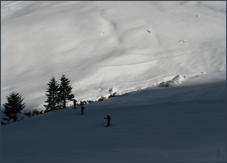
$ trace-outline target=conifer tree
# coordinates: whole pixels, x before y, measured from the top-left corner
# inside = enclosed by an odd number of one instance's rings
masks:
[[[47,94],[46,92],[47,100],[45,101],[47,104],[48,105],[43,105],[46,107],[47,111],[54,110],[58,109],[59,107],[59,100],[60,102],[59,95],[59,85],[55,79],[56,78],[52,77],[48,84],[48,89],[46,90]]]
[[[66,78],[64,74],[63,74],[61,78],[60,79],[61,84],[60,82],[59,92],[59,96],[61,101],[61,105],[63,108],[67,108],[66,107],[67,100],[73,100],[74,96],[72,93],[72,86],[70,84],[70,80],[67,78]]]
[[[8,96],[6,97],[7,99],[7,101],[4,105],[3,103],[4,109],[5,107],[4,114],[8,117],[4,120],[10,121],[12,118],[14,122],[15,121],[17,120],[17,114],[21,112],[25,107],[25,103],[23,103],[24,98],[23,100],[22,94],[21,96],[19,93],[13,92]]]

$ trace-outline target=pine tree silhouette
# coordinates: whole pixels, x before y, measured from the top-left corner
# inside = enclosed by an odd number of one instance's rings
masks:
[[[12,118],[15,122],[17,119],[17,114],[21,112],[25,107],[25,103],[23,103],[23,99],[24,100],[22,96],[22,95],[18,94],[20,93],[13,92],[8,96],[6,97],[7,99],[7,101],[4,105],[3,103],[4,109],[5,107],[4,114],[8,117],[4,120],[6,120],[10,121]]]
[[[60,103],[59,94],[59,84],[57,82],[54,77],[52,77],[48,84],[48,89],[46,90],[47,94],[46,92],[47,100],[45,102],[48,104],[43,106],[47,107],[45,108],[48,110],[46,111],[55,110],[59,108],[59,101]]]
[[[66,108],[67,99],[68,100],[73,100],[74,96],[72,93],[72,88],[70,84],[70,80],[67,78],[66,78],[64,74],[63,74],[60,80],[61,84],[60,82],[59,92],[59,96],[61,101],[61,104],[62,108]]]

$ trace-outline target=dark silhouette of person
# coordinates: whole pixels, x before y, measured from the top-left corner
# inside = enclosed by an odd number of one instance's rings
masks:
[[[73,102],[74,109],[76,109],[76,103],[78,101],[74,99]]]
[[[108,115],[105,117],[103,118],[107,120],[107,122],[106,127],[110,127],[111,116],[109,115]]]
[[[81,107],[81,115],[84,115],[84,108],[85,110],[84,103],[82,102],[80,103]]]

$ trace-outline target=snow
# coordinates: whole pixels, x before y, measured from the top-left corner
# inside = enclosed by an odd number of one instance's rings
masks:
[[[190,76],[204,72],[211,74],[218,72],[224,72],[226,68],[225,57],[226,50],[225,45],[226,34],[225,9],[225,2],[97,2],[19,2],[11,2],[3,1],[1,6],[2,12],[2,29],[1,33],[2,49],[1,63],[2,67],[2,86],[1,90],[2,94],[1,99],[4,104],[5,98],[11,91],[19,91],[24,95],[28,110],[33,109],[43,109],[43,103],[45,100],[45,90],[48,82],[53,75],[59,78],[64,73],[71,81],[73,85],[73,92],[78,100],[96,99],[102,96],[106,96],[109,89],[113,88],[117,89],[119,94],[138,90],[151,87],[168,80],[178,75],[186,76],[186,79]]]
[[[12,91],[19,91],[25,96],[26,110],[44,110],[43,105],[47,83],[52,76],[59,78],[64,73],[70,79],[73,86],[73,92],[78,100],[96,100],[115,94],[119,95],[106,100],[85,105],[85,115],[81,117],[79,108],[75,109],[71,108],[54,111],[21,120],[1,127],[0,161],[6,163],[47,163],[51,162],[60,163],[116,163],[199,162],[226,162],[226,156],[226,31],[226,2],[184,2],[152,2],[146,1],[138,2],[85,1],[50,2],[20,1],[12,2],[2,1],[1,6],[2,29],[1,34],[1,62],[2,74],[1,101],[5,102],[5,97]],[[106,128],[104,118],[108,113],[112,116],[111,128]]]
[[[191,79],[178,87],[160,88],[160,87],[138,91],[132,93],[114,97],[101,102],[85,105],[85,116],[80,116],[80,108],[74,109],[72,108],[51,112],[1,127],[2,139],[1,145],[2,149],[1,156],[2,162],[7,163],[12,163],[21,162],[25,163],[54,162],[58,163],[67,162],[87,163],[100,162],[112,163],[117,162],[139,163],[172,162],[222,162],[226,161],[226,148],[225,144],[226,138],[226,118],[225,114],[226,98],[226,86],[225,81],[195,85],[191,85],[192,82],[198,83],[202,80],[207,81],[211,76],[205,75]],[[112,117],[112,126],[109,128],[104,127],[105,122],[103,118],[109,113]],[[224,75],[223,73],[216,76]]]

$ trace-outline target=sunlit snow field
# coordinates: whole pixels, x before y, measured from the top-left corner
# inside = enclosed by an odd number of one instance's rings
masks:
[[[153,86],[159,83],[172,78],[177,75],[183,75],[187,78],[206,73],[213,74],[226,71],[225,54],[226,25],[225,2],[87,2],[21,2],[2,2],[1,9],[1,23],[2,27],[1,34],[1,52],[2,102],[5,102],[5,96],[12,91],[19,91],[24,95],[28,109],[43,109],[43,103],[45,100],[45,94],[46,84],[52,76],[60,77],[63,73],[70,78],[73,85],[73,92],[78,100],[87,99],[96,99],[101,96],[105,96],[110,88],[114,88],[119,94]]]

